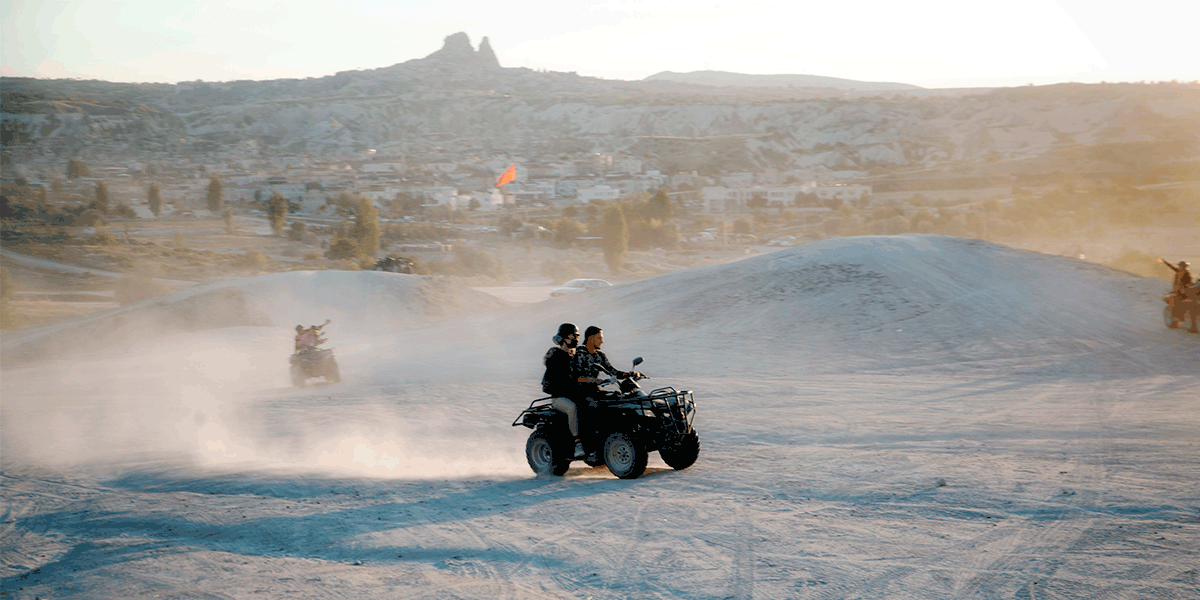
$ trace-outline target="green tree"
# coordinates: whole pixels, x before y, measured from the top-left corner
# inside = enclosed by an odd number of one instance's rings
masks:
[[[109,211],[110,196],[106,184],[102,182],[98,182],[95,189],[95,199],[91,206],[93,208],[103,215],[107,215]]]
[[[210,179],[206,197],[207,207],[210,212],[215,215],[221,212],[224,207],[223,190],[223,182],[219,176],[215,175]]]
[[[296,241],[302,241],[307,231],[306,223],[299,221],[292,223],[289,234],[289,239]]]
[[[372,200],[365,196],[359,196],[358,206],[356,211],[354,225],[351,231],[351,236],[357,241],[359,252],[364,256],[373,260],[380,246],[380,229],[378,212]]]
[[[572,219],[565,217],[561,217],[554,223],[555,242],[563,246],[570,246],[575,242],[576,238],[581,237],[586,231],[584,225]]]
[[[127,218],[137,218],[136,212],[130,207],[121,202],[120,201],[112,211],[116,216]]]
[[[68,160],[67,171],[67,177],[71,179],[76,179],[82,177],[87,177],[91,175],[91,170],[89,166],[81,160],[76,158],[71,158]]]
[[[628,248],[628,230],[625,217],[622,208],[617,204],[612,204],[606,208],[604,215],[604,227],[603,244],[605,260],[611,273],[615,275],[624,264]]]
[[[468,211],[473,212],[477,210],[482,206],[478,199],[472,197],[469,203],[468,207]]]
[[[149,207],[153,214],[157,217],[161,215],[162,201],[161,191],[157,183],[151,183],[148,190],[148,201]]]
[[[359,249],[358,244],[353,238],[335,238],[326,253],[327,258],[336,260],[341,259],[354,258],[359,255]]]
[[[398,192],[391,204],[391,210],[400,216],[404,216],[416,214],[421,211],[421,200],[404,192]]]
[[[664,221],[674,216],[675,209],[673,201],[665,190],[660,188],[648,202],[647,211],[648,218],[657,219]]]
[[[274,190],[269,197],[267,211],[268,217],[272,230],[275,235],[279,235],[283,230],[286,224],[287,206],[287,199],[280,193]]]

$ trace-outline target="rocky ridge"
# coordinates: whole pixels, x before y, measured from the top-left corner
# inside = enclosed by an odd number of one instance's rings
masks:
[[[426,57],[375,70],[349,71],[322,78],[214,83],[134,84],[5,78],[3,118],[7,145],[125,144],[130,151],[177,151],[198,142],[213,148],[250,141],[260,146],[324,156],[348,155],[368,147],[418,154],[429,150],[506,153],[528,156],[569,151],[619,153],[668,159],[677,168],[761,169],[906,167],[930,165],[950,160],[1030,157],[1065,145],[1193,139],[1200,123],[1200,89],[1193,85],[1077,84],[993,90],[963,95],[911,96],[899,91],[868,97],[850,97],[835,90],[812,88],[725,88],[656,80],[619,81],[501,66],[485,37],[476,51],[465,32],[448,36],[442,48]]]

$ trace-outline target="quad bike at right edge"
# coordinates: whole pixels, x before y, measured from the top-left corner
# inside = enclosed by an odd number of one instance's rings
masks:
[[[691,391],[666,387],[655,389],[650,394],[643,393],[633,377],[609,380],[605,385],[618,384],[620,389],[596,400],[594,406],[579,406],[580,437],[586,456],[582,459],[591,466],[606,465],[615,476],[624,479],[637,478],[645,472],[649,452],[658,451],[664,462],[675,470],[685,469],[696,461],[700,448],[699,437],[694,428],[695,402]],[[529,465],[536,474],[564,475],[574,459],[574,444],[565,415],[551,407],[552,397],[544,397],[533,401],[511,425],[521,425],[533,430],[527,440],[526,453]],[[642,357],[633,360],[634,368],[642,362]]]
[[[1163,311],[1164,324],[1169,328],[1180,328],[1182,323],[1190,322],[1189,332],[1200,333],[1200,329],[1197,328],[1197,318],[1200,311],[1200,283],[1182,289],[1183,299],[1179,294],[1173,293],[1166,295],[1163,299],[1166,304]]]

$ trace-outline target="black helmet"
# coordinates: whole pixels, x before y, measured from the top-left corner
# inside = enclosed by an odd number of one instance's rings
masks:
[[[552,339],[556,345],[560,344],[570,336],[578,334],[578,328],[572,323],[562,323],[559,327],[556,335]],[[573,340],[568,343],[569,347],[574,347],[577,342]]]

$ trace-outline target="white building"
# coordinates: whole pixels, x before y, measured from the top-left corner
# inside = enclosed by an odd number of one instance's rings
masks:
[[[561,179],[556,182],[556,189],[559,197],[576,197],[580,189],[592,187],[594,183],[593,179],[580,177]]]
[[[621,195],[621,190],[605,185],[598,185],[591,187],[578,189],[576,195],[578,200],[582,202],[589,203],[593,201],[610,201],[617,200]]]
[[[479,208],[476,210],[485,211],[496,210],[502,208],[505,203],[505,197],[498,188],[494,188],[489,192],[476,192],[470,193],[466,199],[466,205],[462,207],[469,209],[471,199],[475,200],[479,202]]]
[[[620,157],[613,160],[613,169],[618,172],[630,174],[641,174],[644,168],[642,160],[631,157]]]
[[[448,206],[452,209],[458,209],[459,197],[457,189],[451,186],[436,186],[428,188],[424,191],[424,195],[427,201],[423,203],[423,206]]]
[[[796,185],[770,187],[760,186],[731,188],[718,186],[709,186],[701,188],[701,198],[705,207],[705,212],[740,212],[748,209],[753,201],[757,199],[763,201],[762,207],[785,207],[794,203],[797,194],[806,188],[804,186]]]
[[[535,192],[542,198],[548,199],[557,197],[555,181],[551,180],[540,180],[527,183],[523,186],[526,191]]]
[[[840,200],[844,202],[849,201],[856,201],[872,193],[872,187],[863,185],[841,184],[818,184],[812,191],[820,200],[824,201],[834,199]]]

